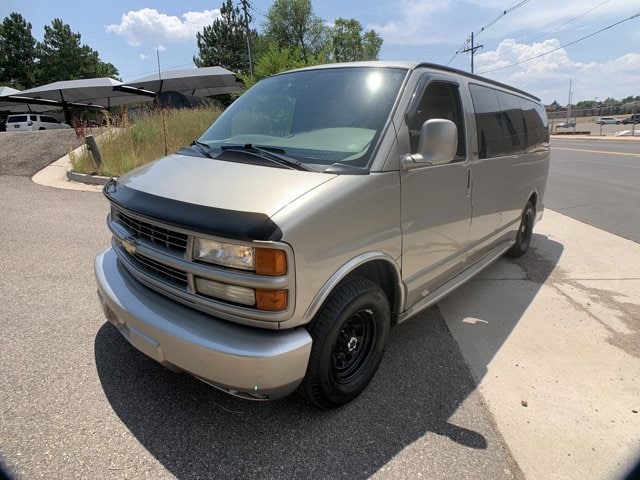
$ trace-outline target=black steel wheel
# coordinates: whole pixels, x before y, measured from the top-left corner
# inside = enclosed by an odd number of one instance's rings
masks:
[[[513,257],[518,257],[524,255],[528,249],[530,245],[532,237],[535,218],[535,210],[531,202],[529,202],[523,211],[519,228],[518,228],[514,245],[507,251],[507,255]]]
[[[323,408],[336,408],[354,399],[366,388],[376,372],[381,361],[388,336],[390,320],[389,305],[385,294],[377,284],[362,278],[354,278],[341,285],[331,295],[308,328],[313,340],[312,349],[306,374],[300,387],[299,392],[312,403]]]

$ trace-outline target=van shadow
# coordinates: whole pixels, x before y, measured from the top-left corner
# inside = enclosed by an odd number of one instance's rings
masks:
[[[255,403],[230,397],[186,375],[168,371],[131,347],[111,324],[105,323],[95,337],[95,356],[98,374],[105,393],[114,411],[142,445],[177,478],[367,478],[379,470],[411,444],[428,436],[433,439],[422,452],[429,457],[425,461],[437,465],[445,462],[452,468],[477,468],[476,473],[487,478],[499,475],[479,474],[487,461],[483,458],[475,458],[478,467],[454,457],[462,452],[485,452],[495,448],[495,434],[490,421],[478,421],[476,412],[460,415],[459,408],[475,390],[476,384],[460,351],[437,308],[432,308],[393,329],[380,370],[367,390],[353,402],[335,411],[319,411],[295,395],[275,402]],[[552,262],[534,262],[536,278],[543,282],[553,268]],[[453,441],[454,454],[448,453],[448,458],[436,460]],[[537,235],[533,245],[551,241]],[[500,343],[490,343],[490,349],[500,349]],[[536,291],[529,291],[531,302]],[[486,353],[491,358],[495,351]]]

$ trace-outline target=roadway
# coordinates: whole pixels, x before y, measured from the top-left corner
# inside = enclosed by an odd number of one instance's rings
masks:
[[[545,205],[550,209],[631,240],[640,243],[640,141],[596,141],[553,138],[551,143],[552,159],[547,191],[545,197]]]

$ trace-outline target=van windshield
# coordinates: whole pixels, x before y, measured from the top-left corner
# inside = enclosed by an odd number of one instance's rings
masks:
[[[337,163],[360,168],[369,166],[371,155],[386,123],[407,72],[400,68],[358,67],[343,67],[293,72],[279,75],[262,80],[236,100],[214,123],[199,140],[213,151],[227,151],[231,148],[259,147],[286,156],[302,164],[312,165],[319,169]]]

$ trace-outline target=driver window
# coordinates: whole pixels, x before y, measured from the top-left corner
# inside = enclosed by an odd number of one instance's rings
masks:
[[[431,82],[426,88],[416,109],[410,116],[408,120],[411,153],[417,153],[418,144],[422,125],[426,121],[432,119],[446,119],[451,121],[456,125],[458,132],[458,146],[455,160],[461,160],[466,157],[465,132],[459,91],[457,86],[444,82]]]

